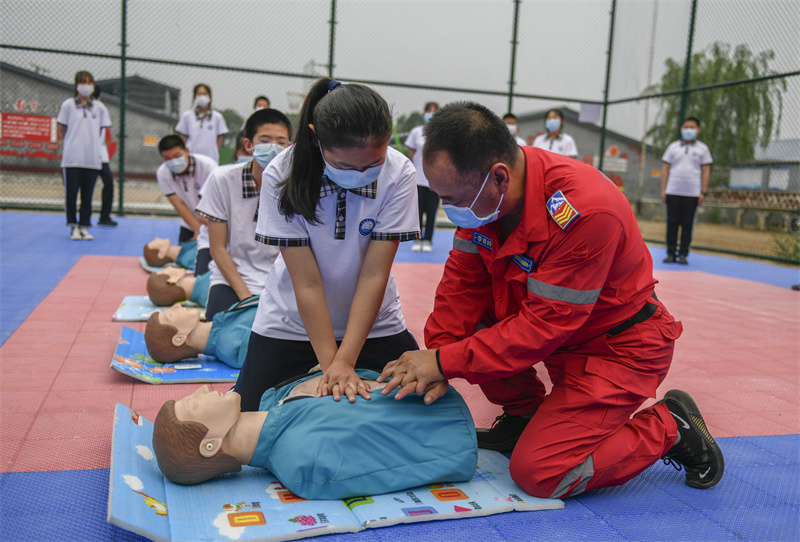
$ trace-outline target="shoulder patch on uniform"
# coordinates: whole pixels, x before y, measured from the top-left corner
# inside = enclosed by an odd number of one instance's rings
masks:
[[[564,231],[580,214],[569,202],[560,190],[550,197],[546,203],[548,211],[551,216]]]
[[[516,255],[511,259],[514,263],[527,273],[531,273],[533,270],[535,264],[534,260],[528,257],[521,255]]]
[[[473,243],[492,251],[492,242],[491,238],[486,235],[476,231],[473,232],[472,241]]]
[[[359,227],[359,232],[362,236],[366,236],[370,235],[376,224],[375,219],[370,218],[366,218],[360,222]]]

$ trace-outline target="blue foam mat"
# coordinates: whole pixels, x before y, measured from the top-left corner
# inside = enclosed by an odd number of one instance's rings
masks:
[[[707,541],[742,541],[779,542],[800,540],[800,435],[722,438],[718,440],[726,455],[726,473],[721,483],[710,490],[695,490],[683,484],[683,474],[659,462],[626,485],[596,491],[565,501],[565,510],[527,512],[381,528],[352,534],[330,535],[319,540],[342,542],[457,540],[461,542],[499,542],[517,540],[608,542]],[[0,474],[0,540],[10,542],[81,541],[139,541],[144,539],[105,522],[109,470],[90,470]]]

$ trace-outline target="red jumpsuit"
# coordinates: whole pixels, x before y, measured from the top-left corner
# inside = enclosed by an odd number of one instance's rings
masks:
[[[442,369],[447,378],[462,378],[481,387],[488,399],[512,415],[535,412],[511,456],[511,475],[517,484],[533,496],[562,498],[591,489],[623,484],[663,457],[677,438],[677,426],[664,403],[632,415],[648,397],[654,397],[670,366],[675,341],[683,328],[653,296],[652,260],[629,204],[618,188],[596,169],[575,160],[532,147],[523,147],[526,164],[525,194],[521,222],[503,243],[497,221],[474,230],[458,228],[425,330],[426,347],[439,350]],[[615,335],[606,333],[635,315],[648,302],[658,305],[653,316]],[[532,366],[543,361],[554,385],[549,396]]]

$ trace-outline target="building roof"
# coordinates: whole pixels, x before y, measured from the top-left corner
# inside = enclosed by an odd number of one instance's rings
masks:
[[[579,122],[579,112],[564,106],[540,110],[523,114],[517,115],[517,122],[535,121],[544,118],[548,111],[552,109],[557,109],[562,112],[565,122],[574,125],[579,125],[589,130],[601,133],[601,126],[593,123]],[[629,136],[610,129],[606,127],[606,132],[607,136],[611,136],[631,145],[641,145],[641,141],[633,138]]]
[[[153,80],[137,75],[126,76],[127,82],[140,82],[147,85],[179,93],[180,89],[175,87],[169,86]],[[109,79],[97,80],[96,83],[101,86],[105,84],[118,84],[121,80],[121,78],[111,78]]]

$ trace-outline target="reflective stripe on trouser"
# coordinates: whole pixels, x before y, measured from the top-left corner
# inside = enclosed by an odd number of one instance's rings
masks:
[[[454,236],[453,241],[453,248],[462,252],[469,253],[478,254],[478,246],[471,241],[467,240]]]

